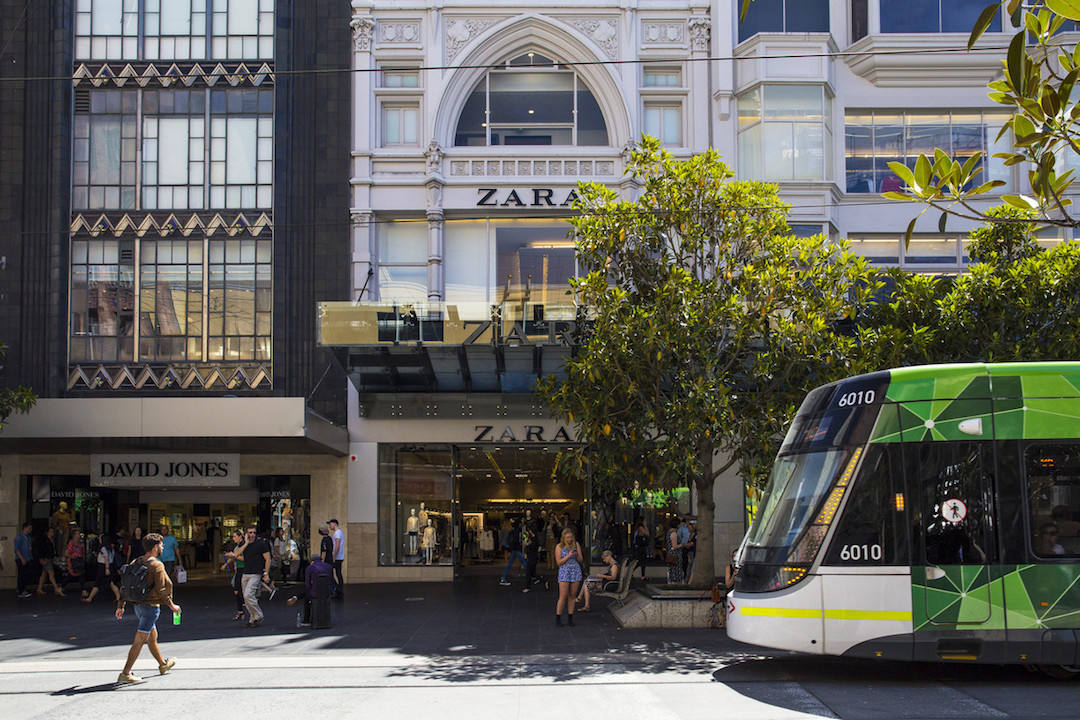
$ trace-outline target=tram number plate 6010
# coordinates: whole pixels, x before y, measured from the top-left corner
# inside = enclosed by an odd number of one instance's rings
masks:
[[[883,550],[881,544],[863,544],[861,545],[844,545],[841,549],[839,558],[843,561],[880,561],[883,556]]]

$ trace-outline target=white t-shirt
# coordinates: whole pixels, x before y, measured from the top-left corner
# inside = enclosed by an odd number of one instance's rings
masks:
[[[341,541],[335,554],[334,559],[343,561],[345,558],[345,536],[343,531],[340,527],[332,533],[332,539],[336,542]]]

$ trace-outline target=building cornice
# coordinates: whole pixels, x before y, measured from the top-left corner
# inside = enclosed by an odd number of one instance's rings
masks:
[[[1001,33],[989,33],[981,38],[972,51],[949,51],[967,46],[968,37],[966,33],[931,33],[925,34],[881,34],[868,36],[847,47],[844,61],[853,72],[880,87],[935,87],[984,86],[999,75],[1007,41]]]

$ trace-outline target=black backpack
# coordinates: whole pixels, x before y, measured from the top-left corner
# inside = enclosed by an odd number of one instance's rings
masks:
[[[149,592],[149,562],[143,562],[142,558],[138,558],[130,563],[122,566],[120,572],[121,579],[120,588],[121,598],[124,602],[139,603],[145,602]]]

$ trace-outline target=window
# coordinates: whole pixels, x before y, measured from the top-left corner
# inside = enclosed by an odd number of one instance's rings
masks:
[[[905,2],[891,2],[884,0],[880,3],[880,25],[882,33],[925,33],[952,32],[969,34],[980,14],[987,4],[984,0],[909,0]],[[1001,32],[1001,14],[997,14],[988,29],[989,32]]]
[[[382,146],[401,145],[417,145],[417,135],[418,109],[414,106],[406,106],[384,105],[382,109]]]
[[[530,302],[546,305],[550,303],[566,303],[570,278],[575,276],[576,265],[574,243],[567,236],[567,226],[563,224],[542,224],[526,221],[505,221],[493,225],[495,245],[496,299],[522,300],[527,294]]]
[[[178,361],[201,361],[203,357],[203,239],[143,240],[140,251],[140,299],[139,346],[140,360],[151,362]]]
[[[74,119],[72,209],[177,209],[270,208],[272,204],[273,169],[273,89],[181,89],[151,90],[77,90],[76,106],[85,101],[87,110],[77,110]],[[141,181],[136,194],[136,151],[141,146]],[[137,107],[141,106],[142,124],[137,123]]]
[[[110,91],[91,91],[89,97],[89,111],[77,113],[74,118],[72,207],[76,209],[130,209],[136,206],[137,90],[114,90]]]
[[[489,71],[477,84],[461,112],[455,135],[455,146],[520,145],[574,145],[583,146],[608,145],[606,124],[596,99],[574,71],[560,68],[557,62],[533,51],[508,60],[502,68]]]
[[[895,445],[879,444],[870,446],[854,481],[824,561],[828,565],[863,566],[908,564],[907,536],[902,513],[905,506],[903,498],[904,489],[899,447]],[[885,406],[881,412],[896,412],[895,406]]]
[[[208,327],[207,360],[214,361],[270,360],[271,355],[272,313],[272,282],[271,277],[272,241],[249,239],[209,239],[209,246],[207,316]]]
[[[106,362],[134,360],[134,241],[94,239],[72,241],[71,249],[70,323],[69,354],[72,362]]]
[[[953,272],[964,269],[968,261],[962,239],[959,235],[945,236],[939,235],[913,234],[909,242],[905,243],[902,236],[889,235],[862,237],[858,237],[850,239],[852,252],[861,255],[873,264],[880,265],[896,265],[918,271],[941,272]]]
[[[404,220],[381,224],[377,226],[379,296],[382,301],[426,301],[428,297],[428,278],[427,271],[428,249],[428,223],[422,220]]]
[[[416,70],[404,69],[384,69],[381,74],[383,88],[398,88],[413,89],[419,87],[419,72]]]
[[[663,145],[677,146],[681,144],[681,105],[673,104],[646,103],[644,110],[644,133],[659,139]]]
[[[738,100],[738,154],[740,175],[750,179],[766,179],[772,181],[795,180],[825,180],[829,173],[828,160],[832,141],[831,118],[831,100],[822,85],[766,85],[741,95]]]
[[[853,43],[869,34],[868,0],[851,0],[851,14],[850,18],[851,26],[851,38]]]
[[[378,507],[379,565],[418,565],[422,563],[438,565],[453,565],[453,537],[452,518],[454,479],[454,458],[450,446],[378,444],[379,467],[378,474],[379,500]]]
[[[679,69],[651,68],[645,68],[643,81],[644,87],[661,87],[665,88],[681,86],[681,76]]]
[[[948,442],[903,443],[904,462],[910,473],[908,486],[917,489],[918,498],[912,498],[916,513],[915,526],[921,529],[914,539],[922,548],[926,563],[932,565],[987,564],[995,559],[996,551],[992,530],[994,510],[988,490],[994,455],[988,443],[952,441]],[[956,509],[955,500],[960,500],[965,506],[960,510]],[[901,405],[900,413],[914,412]],[[921,560],[920,554],[916,553],[915,560]]]
[[[900,242],[896,237],[874,238],[850,238],[851,252],[863,257],[873,265],[900,265]]]
[[[1080,555],[1080,445],[1072,441],[1028,446],[1025,453],[1025,461],[1033,554],[1042,558]],[[1064,406],[1069,401],[1057,401]]]
[[[743,41],[758,33],[785,33],[829,32],[829,0],[756,0],[750,4],[745,18],[739,24],[739,42]],[[736,4],[736,12],[741,11],[741,4]]]
[[[935,148],[943,149],[960,162],[964,162],[976,152],[982,152],[985,159],[983,172],[975,178],[978,183],[1000,179],[1007,184],[998,190],[1006,193],[1013,183],[1011,170],[1004,165],[1004,161],[991,157],[994,153],[1006,151],[1011,145],[1009,133],[996,141],[997,132],[1009,118],[1007,113],[974,111],[928,112],[865,111],[849,110],[845,119],[846,187],[848,192],[869,192],[876,193],[902,190],[901,180],[889,169],[888,162],[901,162],[913,168],[919,154],[924,153],[931,157]]]
[[[75,56],[77,60],[179,60],[212,58],[243,59],[273,59],[274,0],[77,0],[75,22]]]

